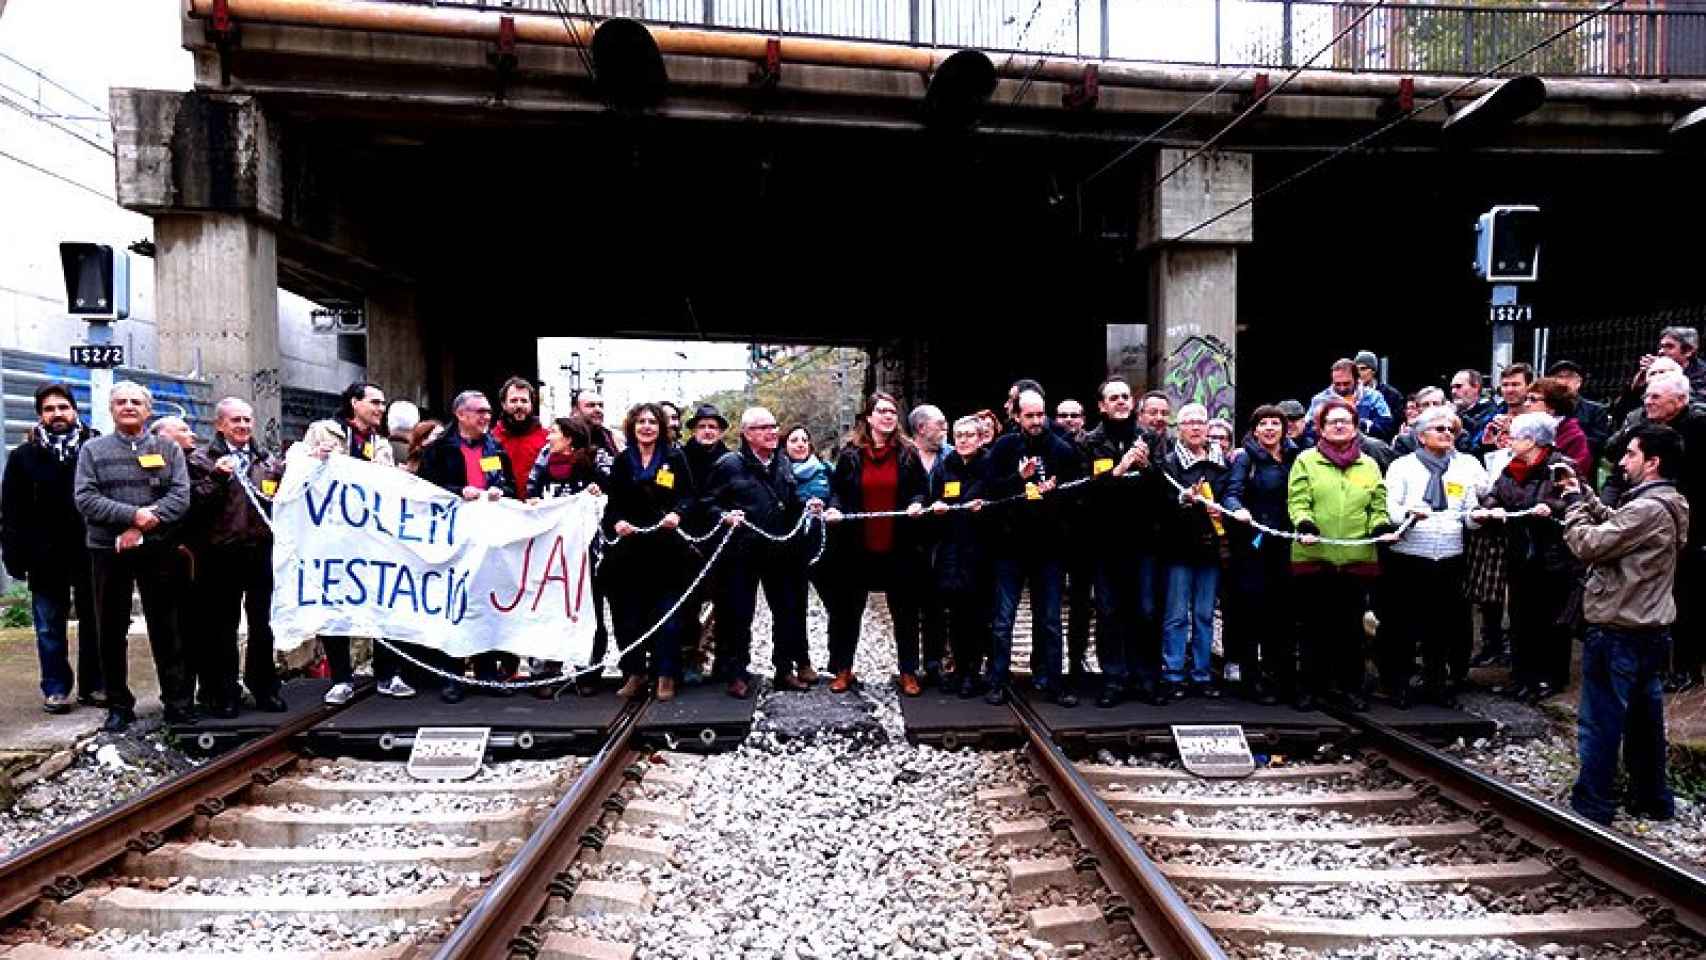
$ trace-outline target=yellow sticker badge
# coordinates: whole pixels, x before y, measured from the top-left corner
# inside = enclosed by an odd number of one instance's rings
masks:
[[[267,496],[271,496],[275,494],[278,488],[278,481],[270,479],[262,480],[261,487],[262,493]]]
[[[1115,465],[1115,461],[1110,458],[1098,458],[1093,463],[1093,475],[1098,476],[1111,471]]]
[[[961,494],[961,481],[956,480],[944,481],[943,490],[943,499],[957,499]]]
[[[153,469],[165,467],[165,459],[161,454],[155,453],[149,453],[138,455],[138,462],[141,467],[147,469]]]
[[[1462,497],[1464,493],[1464,486],[1459,482],[1449,481],[1445,483],[1445,491],[1449,499],[1458,499]]]
[[[675,479],[671,470],[666,467],[660,467],[657,472],[655,477],[657,485],[666,489],[673,489],[675,483]]]
[[[363,458],[371,461],[374,454],[374,449],[372,441],[366,441],[362,448],[362,454]]]
[[[1043,498],[1038,484],[1034,482],[1027,482],[1025,485],[1025,498],[1028,500],[1039,500]]]
[[[499,457],[495,456],[487,456],[481,458],[479,462],[481,471],[488,472],[496,471],[501,469],[501,461]]]

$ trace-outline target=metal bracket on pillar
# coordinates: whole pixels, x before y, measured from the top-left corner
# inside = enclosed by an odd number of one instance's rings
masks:
[[[1062,102],[1067,109],[1080,110],[1094,109],[1099,101],[1099,66],[1093,63],[1085,66],[1081,78],[1073,83],[1063,95]]]
[[[775,89],[781,80],[781,38],[766,38],[765,57],[749,75],[750,82],[759,89],[766,91]]]
[[[1236,105],[1236,110],[1241,113],[1250,108],[1269,93],[1272,85],[1270,76],[1266,73],[1256,73],[1249,91],[1238,99]],[[1264,112],[1267,104],[1263,103],[1255,112]]]
[[[495,68],[497,80],[496,87],[496,100],[504,100],[507,86],[518,62],[516,50],[516,24],[513,16],[501,16],[499,22],[498,37],[494,48],[487,53],[488,62]]]
[[[222,86],[230,86],[230,55],[239,44],[239,30],[237,22],[231,13],[229,0],[214,0],[209,25],[219,57]]]
[[[1382,121],[1389,121],[1412,112],[1415,106],[1415,87],[1413,78],[1406,77],[1400,79],[1398,88],[1393,94],[1383,98],[1376,110],[1376,118]]]

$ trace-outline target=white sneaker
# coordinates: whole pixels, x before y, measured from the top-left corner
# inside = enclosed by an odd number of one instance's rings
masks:
[[[324,704],[335,705],[341,705],[346,704],[353,698],[354,688],[352,684],[345,682],[335,684],[328,690],[323,699]]]
[[[377,692],[384,696],[402,699],[411,698],[416,695],[416,691],[398,676],[394,675],[377,686]]]

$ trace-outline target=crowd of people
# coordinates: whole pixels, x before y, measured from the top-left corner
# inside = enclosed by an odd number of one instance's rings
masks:
[[[1668,327],[1624,394],[1608,405],[1582,398],[1583,369],[1561,360],[1542,377],[1522,362],[1500,369],[1492,397],[1475,369],[1406,395],[1382,381],[1372,352],[1335,362],[1319,395],[1255,407],[1241,439],[1230,421],[1111,376],[1095,388],[1093,419],[1075,398],[1050,404],[1039,382],[1012,383],[1001,416],[984,409],[950,421],[939,408],[872,393],[845,443],[828,458],[805,426],[781,424],[764,406],[743,410],[732,449],[718,409],[641,402],[609,428],[601,396],[582,392],[570,415],[542,425],[534,385],[513,377],[497,393],[461,392],[442,424],[366,382],[350,385],[335,416],[311,425],[290,456],[350,456],[408,471],[464,499],[607,497],[593,589],[598,621],[592,663],[618,643],[626,697],[655,688],[661,700],[702,670],[736,697],[749,697],[752,626],[760,589],[771,613],[773,686],[801,690],[821,681],[805,640],[808,586],[828,612],[830,691],[850,691],[870,593],[882,592],[892,619],[900,692],[913,697],[932,684],[999,705],[1007,698],[1020,599],[1029,594],[1034,689],[1063,706],[1221,696],[1227,688],[1256,701],[1367,709],[1369,659],[1387,698],[1402,709],[1419,697],[1452,706],[1472,664],[1509,661],[1511,680],[1496,692],[1537,702],[1570,686],[1573,644],[1584,642],[1583,724],[1595,717],[1599,753],[1647,735],[1660,682],[1675,691],[1701,683],[1699,527],[1687,524],[1688,496],[1706,488],[1706,372],[1695,329]],[[235,397],[218,402],[212,443],[202,444],[179,417],[152,419],[149,391],[127,381],[111,388],[112,434],[99,437],[79,420],[70,388],[48,383],[35,396],[38,424],[7,461],[1,515],[6,569],[30,581],[47,711],[100,704],[115,731],[135,719],[126,652],[132,590],[139,592],[168,722],[238,712],[244,686],[259,710],[284,711],[269,625],[272,538],[263,503],[281,480],[287,458],[257,440],[251,405]],[[428,683],[448,702],[463,699],[469,680],[510,681],[524,672],[513,656],[491,652],[463,662],[431,649],[384,641],[372,657],[379,694],[406,698]],[[321,636],[335,704],[355,693],[350,637]],[[75,607],[80,633],[78,670],[67,661],[66,619]],[[714,650],[704,663],[700,601],[714,610]],[[728,527],[717,570],[700,578],[720,526]],[[1652,684],[1621,668],[1633,642]],[[534,663],[525,672],[570,678],[563,663]],[[239,615],[247,615],[247,655],[239,672]],[[1606,797],[1591,791],[1579,803],[1603,812]],[[1469,656],[1477,613],[1483,647]],[[1092,617],[1097,668],[1088,669]]]

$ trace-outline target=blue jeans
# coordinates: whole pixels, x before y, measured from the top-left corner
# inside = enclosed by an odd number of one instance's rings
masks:
[[[993,645],[988,678],[991,685],[1005,684],[1010,676],[1013,630],[1022,589],[1029,585],[1032,607],[1033,643],[1032,670],[1038,685],[1045,688],[1058,682],[1061,670],[1061,600],[1063,568],[1056,558],[1002,557],[995,561],[996,601],[992,625]]]
[[[1210,671],[1213,637],[1213,618],[1220,569],[1217,565],[1169,564],[1165,568],[1167,590],[1165,618],[1163,624],[1163,679],[1173,684],[1186,680],[1186,651],[1190,652],[1189,681],[1204,685],[1213,679]]]
[[[72,572],[75,583],[38,574],[30,582],[32,609],[41,675],[40,687],[44,697],[71,694],[75,679],[69,660],[68,617],[75,608],[79,625],[78,658],[79,693],[84,696],[103,691],[97,623],[98,619],[85,562],[85,570]]]
[[[1662,678],[1670,657],[1670,629],[1625,630],[1589,625],[1583,644],[1582,685],[1578,719],[1579,776],[1571,791],[1570,805],[1582,816],[1605,825],[1612,821],[1617,805],[1613,787],[1620,744],[1629,784],[1628,808],[1634,813],[1666,820],[1674,814],[1674,799],[1666,779],[1666,745],[1663,714]]]

